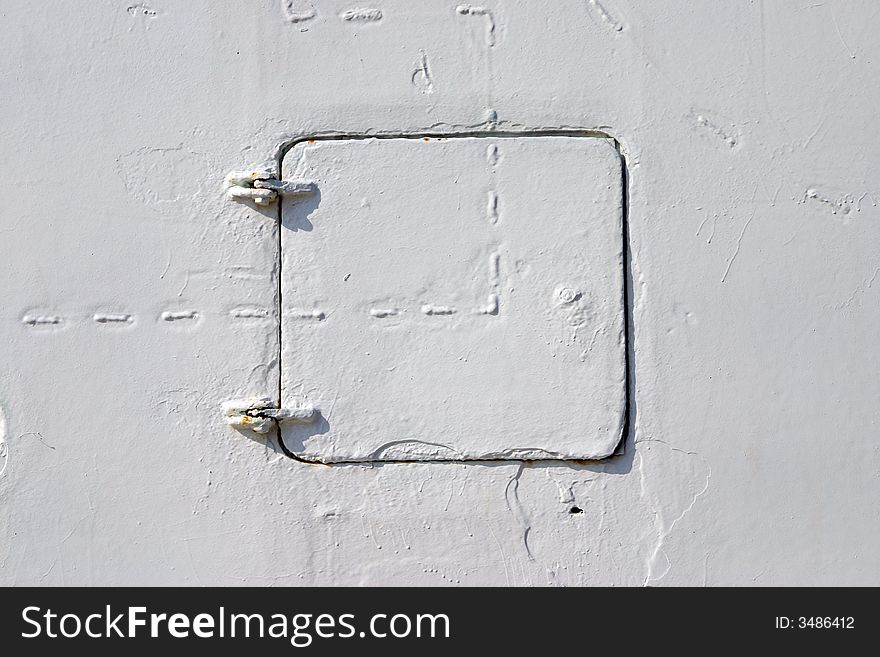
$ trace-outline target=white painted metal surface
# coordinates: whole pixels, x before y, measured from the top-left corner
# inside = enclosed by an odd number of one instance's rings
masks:
[[[299,143],[285,156],[284,179],[313,181],[318,191],[311,196],[285,202],[282,211],[282,407],[314,407],[320,410],[311,423],[281,423],[286,447],[304,459],[323,462],[411,460],[538,459],[584,459],[608,457],[620,443],[626,412],[621,157],[607,138],[517,135],[507,136],[325,140]]]
[[[880,142],[875,134],[880,5],[870,0],[811,2],[646,2],[639,0],[491,1],[460,11],[458,1],[155,0],[99,2],[5,3],[0,21],[2,177],[7,189],[0,215],[3,272],[0,312],[0,581],[6,584],[877,584],[880,561],[878,414],[880,354],[877,347]],[[278,168],[284,144],[309,135],[464,131],[596,128],[619,139],[629,167],[631,409],[624,453],[595,463],[420,463],[331,466],[301,464],[282,454],[275,435],[231,430],[220,404],[242,398],[278,398],[277,205],[258,207],[227,200],[223,180],[228,171]]]

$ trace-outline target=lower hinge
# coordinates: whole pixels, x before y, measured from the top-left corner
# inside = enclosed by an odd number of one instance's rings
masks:
[[[316,418],[318,413],[317,409],[310,405],[290,408],[277,408],[273,401],[267,398],[255,398],[226,401],[222,406],[224,415],[228,425],[238,429],[245,429],[262,434],[268,433],[274,423],[311,423]]]

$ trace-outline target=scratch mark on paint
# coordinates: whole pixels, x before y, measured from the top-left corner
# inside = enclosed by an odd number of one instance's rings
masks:
[[[35,432],[31,431],[20,434],[16,439],[20,439],[26,436],[33,436],[37,438],[43,445],[49,448],[54,451],[56,448],[46,442],[41,432]]]
[[[129,324],[133,322],[134,318],[131,314],[119,313],[98,313],[93,315],[93,320],[97,323],[114,323]]]
[[[647,572],[642,586],[647,586],[664,578],[668,573],[671,567],[671,563],[664,549],[667,540],[672,533],[676,525],[686,517],[694,507],[699,499],[707,493],[710,486],[712,473],[710,465],[706,464],[705,480],[702,489],[691,494],[691,499],[685,508],[674,518],[668,524],[662,514],[656,514],[660,523],[657,540],[647,563]],[[644,468],[644,457],[639,453],[639,466],[642,494],[646,492]],[[667,564],[662,574],[654,575],[661,555]],[[686,452],[673,448],[669,449],[690,456],[700,456],[695,452]],[[667,445],[661,440],[647,440],[642,442],[655,442]]]
[[[837,21],[832,8],[829,5],[829,11],[836,31],[840,41],[847,53],[850,59],[856,59],[856,55],[849,47],[844,39]]]
[[[370,315],[377,318],[384,318],[396,316],[399,314],[399,310],[395,308],[390,308],[386,309],[380,308],[371,308],[370,311]]]
[[[486,21],[485,36],[485,42],[487,46],[492,47],[495,45],[495,37],[496,25],[492,12],[486,8],[481,6],[464,5],[460,5],[455,8],[456,13],[463,16],[480,16],[484,17]]]
[[[418,52],[420,54],[417,66],[411,77],[411,81],[414,87],[422,94],[432,94],[434,90],[433,79],[430,70],[427,54],[423,49]]]
[[[717,213],[712,213],[712,228],[711,232],[707,238],[706,243],[710,245],[715,234],[717,225]],[[699,226],[694,236],[699,236],[702,229],[709,219],[708,211],[705,217]]]
[[[184,310],[182,311],[165,311],[161,313],[161,319],[168,322],[172,322],[180,320],[195,319],[199,316],[197,310]]]
[[[178,297],[181,297],[188,286],[190,279],[190,271],[186,269],[185,276],[185,281],[180,289],[177,294]]]
[[[266,318],[270,315],[268,309],[252,307],[239,307],[230,311],[230,315],[235,318],[243,318],[247,319],[260,318]]]
[[[597,337],[601,334],[605,334],[605,329],[601,327],[595,330],[590,341],[586,348],[580,353],[579,358],[580,362],[585,362],[589,355],[592,351],[594,347]],[[575,327],[575,332],[576,334],[577,327]]]
[[[861,210],[861,202],[866,196],[870,196],[873,208],[877,206],[877,202],[873,195],[868,192],[864,192],[858,199],[856,202],[856,210],[860,212]]]
[[[54,325],[59,325],[64,321],[62,317],[58,316],[43,316],[25,315],[22,319],[22,323],[31,326]]]
[[[487,519],[486,524],[490,533],[497,544],[503,567],[507,587],[511,587],[511,582],[506,555],[505,555],[503,546],[501,542],[492,527],[490,522]]]
[[[730,271],[733,263],[737,257],[740,251],[744,235],[755,215],[754,209],[753,211],[744,225],[737,241],[735,249],[728,262],[724,273],[721,279],[721,283],[725,282],[726,278]]]
[[[595,15],[599,17],[600,21],[604,23],[613,30],[617,32],[623,31],[625,27],[623,23],[615,19],[603,5],[597,0],[588,0],[589,6]]]
[[[282,0],[282,5],[285,17],[291,23],[295,24],[309,21],[315,18],[317,14],[313,7],[310,4],[309,9],[301,11],[296,11],[294,0]]]
[[[520,479],[524,470],[524,464],[520,463],[516,472],[510,480],[505,488],[505,498],[508,510],[514,513],[522,529],[522,541],[528,558],[531,562],[535,560],[530,548],[528,540],[529,534],[531,530],[531,522],[520,501],[518,492]]]
[[[427,304],[421,306],[421,312],[426,315],[449,315],[454,314],[458,311],[454,308],[449,306],[438,306]]]
[[[497,224],[499,220],[498,205],[498,194],[494,191],[488,191],[486,212],[487,217],[491,224]]]
[[[382,20],[383,14],[381,10],[377,8],[351,8],[340,14],[340,18],[344,21],[349,22],[377,22]]]
[[[880,273],[880,267],[874,269],[873,273],[867,281],[857,287],[846,301],[840,304],[834,306],[834,310],[841,310],[848,307],[853,304],[857,297],[863,294],[872,287]]]

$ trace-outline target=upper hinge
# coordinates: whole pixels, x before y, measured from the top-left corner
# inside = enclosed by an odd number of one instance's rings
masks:
[[[265,170],[249,170],[247,171],[232,171],[226,175],[224,182],[227,198],[238,201],[249,201],[261,206],[269,205],[275,202],[280,195],[309,195],[316,191],[316,185],[310,181],[286,181],[277,179],[272,172]]]
[[[275,422],[310,423],[315,420],[318,414],[317,409],[310,405],[291,408],[278,408],[274,406],[274,402],[267,398],[248,399],[234,400],[223,403],[222,407],[225,418],[228,425],[240,429],[247,429],[262,434],[267,433],[272,427]]]

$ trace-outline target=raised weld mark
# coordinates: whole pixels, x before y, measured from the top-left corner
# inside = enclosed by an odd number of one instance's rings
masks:
[[[495,21],[491,11],[486,8],[481,6],[464,5],[460,5],[455,8],[456,13],[465,16],[480,16],[484,17],[486,21],[485,36],[485,42],[487,46],[492,47],[495,45]]]
[[[170,322],[188,319],[196,319],[198,316],[198,312],[194,310],[186,310],[182,311],[165,311],[161,313],[161,319]]]
[[[93,314],[93,320],[97,323],[129,323],[133,322],[133,315],[121,313],[116,314],[106,313]]]
[[[30,326],[53,325],[59,325],[64,321],[62,317],[58,316],[41,316],[25,315],[22,319],[22,323]]]
[[[269,317],[269,313],[268,309],[262,308],[255,308],[243,307],[233,309],[230,313],[231,316],[237,318],[245,318],[249,319],[254,318],[265,318]]]
[[[383,16],[382,11],[377,8],[351,8],[340,14],[340,18],[344,21],[349,22],[377,22],[382,20]]]
[[[500,281],[500,253],[496,252],[490,254],[489,263],[489,282],[492,287],[496,287]]]
[[[497,144],[492,144],[487,147],[487,161],[489,165],[493,167],[496,166],[499,160],[499,150]]]
[[[0,467],[0,476],[4,475],[8,465],[9,457],[9,445],[6,439],[7,433],[7,424],[5,414],[3,408],[0,406],[0,459],[2,459],[2,467]]]
[[[486,214],[491,224],[497,224],[499,220],[498,207],[498,194],[494,191],[488,192]]]
[[[378,308],[371,308],[370,311],[370,316],[378,318],[383,318],[396,316],[399,314],[399,310],[395,308],[386,309]]]
[[[297,11],[294,6],[294,0],[282,0],[282,6],[285,17],[289,22],[295,24],[308,21],[314,19],[317,15],[315,10],[312,8],[302,11]]]
[[[295,309],[290,311],[289,316],[298,319],[304,319],[323,320],[325,317],[325,313],[320,310],[314,310],[310,311],[304,310],[299,310]]]
[[[411,81],[414,87],[422,94],[432,94],[434,90],[433,85],[433,79],[430,70],[427,55],[424,50],[419,50],[420,58],[418,64],[411,77]]]
[[[489,295],[486,305],[478,309],[478,314],[491,315],[497,315],[499,311],[499,299],[498,295],[493,293]]]
[[[615,31],[620,32],[624,30],[624,25],[620,22],[615,20],[602,4],[596,0],[589,0],[588,4],[596,15],[598,15],[601,21],[603,22]]]
[[[458,311],[454,308],[449,306],[437,306],[426,304],[421,306],[421,312],[426,315],[432,316],[433,315],[449,315],[454,314]]]

